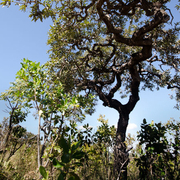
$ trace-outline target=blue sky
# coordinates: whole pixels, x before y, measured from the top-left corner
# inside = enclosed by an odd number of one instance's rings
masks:
[[[0,63],[1,61],[0,70],[0,92],[4,92],[10,85],[9,83],[14,81],[16,72],[20,69],[21,66],[20,63],[23,58],[27,58],[33,61],[38,61],[42,64],[48,61],[48,55],[47,53],[48,47],[46,44],[48,36],[48,31],[52,23],[50,19],[43,21],[43,23],[39,21],[37,22],[32,22],[27,13],[22,12],[18,10],[18,6],[12,6],[8,8],[5,7],[0,9],[0,22],[1,26],[0,31]],[[150,91],[140,91],[140,100],[133,111],[130,115],[129,127],[128,132],[132,133],[136,133],[139,129],[143,119],[146,118],[149,123],[152,119],[156,122],[165,122],[171,118],[179,120],[180,115],[180,111],[173,108],[176,102],[170,99],[168,95],[172,94],[172,91],[164,89],[160,89],[162,90],[152,92]],[[114,110],[107,107],[103,107],[101,100],[96,107],[96,112],[92,116],[88,116],[84,122],[89,124],[94,127],[98,126],[97,118],[98,118],[100,114],[105,115],[108,120],[110,125],[116,125],[118,118],[118,113]],[[27,128],[27,130],[37,134],[37,128],[38,122],[30,115],[26,123],[23,123],[23,126]],[[5,102],[0,101],[0,121],[2,121],[4,117],[8,115],[2,111],[8,108],[6,108]],[[118,94],[116,96],[118,99]]]

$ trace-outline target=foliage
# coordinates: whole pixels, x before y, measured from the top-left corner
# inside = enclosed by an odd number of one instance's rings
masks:
[[[62,86],[60,82],[56,79],[54,79],[49,71],[47,71],[47,67],[44,65],[40,65],[40,63],[33,62],[27,59],[23,59],[22,66],[22,68],[17,72],[16,81],[18,81],[18,86],[24,87],[24,93],[23,91],[24,97],[22,98],[26,98],[28,103],[29,102],[33,101],[37,104],[36,105],[38,111],[42,110],[43,111],[41,115],[45,117],[47,113],[54,111],[58,111],[62,113],[66,116],[69,116],[68,113],[74,115],[79,115],[80,117],[80,113],[78,114],[78,110],[80,111],[81,108],[92,109],[91,103],[93,97],[89,96],[89,99],[79,95],[73,95],[70,98],[70,94],[65,94]],[[79,119],[83,118],[83,114],[80,118]],[[32,103],[29,105],[32,106]],[[85,104],[87,105],[85,108]],[[78,116],[75,117],[78,118]],[[73,109],[74,111],[71,110]]]
[[[27,1],[23,1],[16,3],[21,5],[20,9],[24,11],[29,4],[31,9],[30,16],[34,21],[41,20],[52,16],[53,22],[49,34],[48,44],[50,45],[50,60],[47,64],[48,70],[54,79],[59,80],[63,85],[65,92],[78,93],[82,90],[86,90],[86,94],[92,93],[97,95],[103,101],[103,105],[113,108],[120,114],[116,134],[116,144],[115,149],[118,164],[116,170],[121,171],[121,166],[125,163],[127,158],[126,147],[124,144],[130,111],[131,113],[139,99],[140,82],[142,89],[148,89],[152,90],[155,88],[166,87],[169,89],[176,89],[176,99],[178,99],[180,86],[179,82],[180,78],[179,72],[180,66],[179,51],[180,53],[179,42],[179,22],[173,22],[173,18],[174,10],[169,9],[169,2],[174,2],[170,0],[135,0],[113,1],[95,0],[89,1],[85,0],[75,1],[63,0]],[[52,113],[51,105],[57,111],[58,107],[51,102],[47,105],[47,100],[60,101],[51,97],[48,93],[54,90],[50,88],[46,93],[41,88],[41,84],[45,89],[49,86],[44,86],[43,81],[43,75],[41,73],[34,77],[30,76],[32,80],[28,85],[34,88],[27,92],[31,95],[25,94],[28,98],[28,102],[34,100],[38,109],[39,119],[41,119],[41,114],[47,116],[49,108]],[[2,0],[2,5],[10,5],[14,1],[8,0]],[[121,104],[121,98],[128,96],[128,100],[126,104]],[[114,100],[114,96],[118,90],[122,97]],[[20,72],[19,76],[24,76],[23,72],[27,73],[28,67],[23,67],[25,71]],[[32,72],[37,70],[36,64],[32,64]],[[123,170],[123,175],[126,180],[126,164]],[[179,9],[179,0],[176,4],[176,9]],[[55,104],[63,104],[64,101]],[[21,95],[20,90],[18,96]]]
[[[43,166],[40,166],[40,172],[44,179],[86,179],[91,180],[110,179],[115,180],[117,178],[113,172],[114,160],[113,149],[115,142],[116,130],[114,126],[108,126],[108,120],[103,119],[105,118],[101,114],[98,120],[101,123],[93,134],[92,129],[88,124],[83,126],[83,129],[78,129],[76,121],[70,121],[70,123],[60,120],[60,124],[58,128],[54,127],[51,133],[49,142],[47,142],[45,152],[43,157],[44,161]],[[145,119],[138,134],[139,143],[136,148],[134,147],[130,155],[130,162],[127,169],[129,169],[127,179],[131,180],[132,179],[179,179],[180,165],[179,167],[180,157],[179,158],[180,150],[180,122],[170,121],[164,125],[160,123],[154,123],[148,124]],[[36,154],[37,148],[34,140],[32,141],[24,141],[24,143],[12,156],[8,162],[6,161],[0,176],[6,176],[6,179],[21,179],[38,178],[36,171],[37,158]],[[132,147],[135,140],[129,133],[126,143],[127,147]],[[28,137],[33,137],[33,135],[26,133]],[[11,151],[12,147],[6,150]]]
[[[84,0],[77,1],[61,0],[49,0],[45,1],[36,1],[31,7],[30,17],[35,21],[39,19],[42,20],[48,17],[53,17],[53,24],[50,30],[48,43],[50,46],[50,60],[47,64],[48,69],[55,77],[57,76],[63,85],[66,92],[78,92],[85,89],[87,94],[91,92],[98,96],[103,101],[103,105],[117,110],[120,116],[118,121],[115,150],[117,161],[116,170],[121,172],[121,168],[124,163],[123,171],[126,180],[127,152],[124,143],[129,119],[129,115],[136,105],[139,100],[139,89],[148,89],[152,90],[156,88],[165,87],[176,90],[176,100],[179,96],[180,82],[179,68],[180,70],[179,47],[179,22],[173,22],[173,15],[176,9],[169,9],[169,2],[174,2],[169,0],[163,0],[159,1],[155,0],[138,0],[114,1],[94,0],[90,1]],[[122,105],[121,98],[128,97],[127,103]],[[114,98],[115,93],[119,91],[121,95],[119,99]],[[10,4],[11,1],[4,0],[2,5]],[[25,1],[24,5],[30,4]],[[176,8],[179,8],[177,1]],[[22,5],[21,9],[26,9]]]
[[[173,22],[173,13],[180,8],[177,0],[175,3],[175,8],[169,9],[170,5],[173,1],[169,0],[163,0],[159,1],[151,0],[145,0],[141,1],[137,0],[115,1],[98,1],[94,0],[90,1],[85,0],[75,1],[64,0],[58,1],[54,0],[38,1],[25,1],[21,0],[18,4],[21,10],[25,10],[28,5],[30,5],[30,16],[34,21],[41,20],[52,17],[54,23],[50,28],[48,44],[50,45],[51,59],[48,63],[48,67],[52,73],[59,77],[66,90],[80,90],[84,89],[94,91],[98,95],[105,105],[117,109],[113,104],[113,99],[114,93],[120,89],[123,97],[130,93],[129,100],[126,106],[129,110],[128,114],[130,113],[139,99],[138,92],[140,81],[142,85],[142,89],[151,89],[168,86],[167,88],[177,89],[177,96],[179,91],[179,26],[179,22]],[[2,0],[2,6],[9,5],[15,1],[7,0]]]
[[[37,163],[35,153],[37,152],[36,147],[36,136],[35,136],[31,133],[27,132],[26,129],[19,125],[16,125],[12,127],[12,131],[8,139],[7,143],[5,143],[5,140],[9,130],[8,129],[8,119],[7,117],[0,125],[0,142],[1,142],[0,146],[1,152],[0,156],[1,160],[0,165],[1,175],[5,175],[4,179],[9,179],[7,180],[16,179],[22,179],[28,171],[29,172],[31,171],[29,170],[34,170],[34,166],[35,168]]]
[[[69,138],[68,140],[64,139],[64,138],[62,135],[58,143],[58,146],[54,147],[55,148],[62,148],[62,152],[61,161],[58,161],[57,158],[51,158],[52,163],[55,168],[60,171],[60,174],[59,174],[57,179],[64,180],[66,180],[68,176],[68,180],[75,179],[80,180],[79,176],[74,172],[75,168],[78,168],[84,165],[81,163],[81,159],[84,158],[84,157],[86,153],[81,149],[80,148],[81,141],[79,141],[75,143],[72,144],[70,137]],[[40,172],[44,179],[48,179],[48,174],[45,169],[44,167],[40,166]]]
[[[61,84],[58,80],[53,78],[45,65],[40,65],[40,63],[31,61],[27,59],[23,59],[23,62],[21,63],[22,67],[17,73],[15,82],[11,83],[12,85],[8,90],[1,95],[1,100],[5,100],[8,98],[11,103],[16,103],[20,101],[24,104],[20,105],[25,108],[30,108],[35,107],[38,112],[42,110],[41,115],[44,119],[51,112],[59,112],[65,115],[65,116],[69,116],[69,114],[73,115],[80,120],[85,118],[83,114],[82,109],[84,109],[86,113],[93,113],[93,103],[92,105],[93,97],[91,94],[86,98],[81,95],[75,95],[70,96],[70,94],[65,94],[65,93]],[[17,108],[16,117],[20,112],[20,108]],[[21,120],[18,116],[19,120],[23,121],[24,119]]]
[[[89,160],[88,160],[85,174],[89,176],[88,177],[87,179],[113,179],[114,177],[113,171],[114,159],[113,150],[115,145],[116,129],[114,126],[109,126],[108,121],[109,120],[105,120],[105,116],[100,115],[100,118],[99,116],[98,121],[100,124],[97,128],[96,132],[93,134],[92,139],[93,137],[92,144],[89,148],[87,146],[87,149],[89,149]]]
[[[26,131],[26,129],[19,125],[18,126],[18,122],[21,122],[22,117],[20,114],[24,112],[18,111],[18,115],[17,117],[17,113],[10,112],[10,117],[8,118],[4,118],[4,119],[0,125],[0,150],[2,154],[1,154],[0,158],[0,162],[8,161],[11,157],[22,145],[28,141],[28,134]],[[16,110],[13,112],[17,112]],[[4,159],[5,157],[5,161]],[[24,116],[23,117],[24,119]]]
[[[83,126],[83,130],[79,130],[75,127],[77,126],[75,122],[71,122],[69,126],[64,126],[59,137],[57,139],[57,131],[54,138],[52,138],[57,140],[52,142],[47,146],[44,157],[45,159],[49,158],[51,163],[55,168],[59,172],[55,171],[53,175],[51,170],[47,170],[41,166],[40,169],[41,175],[46,179],[53,177],[58,177],[63,179],[67,179],[72,178],[73,175],[75,179],[104,179],[112,177],[113,173],[112,169],[113,161],[113,157],[112,150],[114,145],[115,131],[114,126],[110,127],[107,120],[104,120],[104,116],[100,116],[99,121],[101,124],[98,128],[96,132],[92,134],[92,128],[88,124]]]
[[[44,152],[45,143],[47,142],[54,126],[56,129],[60,119],[64,122],[64,118],[68,117],[69,121],[71,119],[81,121],[85,118],[85,113],[91,114],[93,111],[93,102],[94,98],[91,94],[85,97],[81,95],[77,94],[72,95],[64,92],[62,85],[59,80],[55,79],[51,75],[47,70],[46,66],[39,63],[33,62],[27,59],[23,59],[23,62],[21,63],[22,67],[17,73],[15,82],[14,82],[7,92],[2,93],[1,98],[9,101],[10,105],[16,103],[15,107],[12,107],[13,111],[12,121],[18,120],[17,123],[18,123],[24,120],[26,114],[23,114],[21,108],[26,109],[27,112],[31,107],[36,109],[39,121],[38,130],[37,140],[38,148],[38,166],[42,165],[42,156]],[[40,130],[42,130],[44,134],[44,142],[43,146],[40,151]],[[41,124],[41,117],[43,120],[43,127]]]
[[[170,121],[167,124],[163,125],[160,123],[155,123],[147,124],[146,120],[144,120],[142,125],[141,126],[141,130],[138,135],[138,138],[142,146],[140,155],[136,159],[140,174],[139,175],[140,179],[163,179],[161,178],[168,179],[179,179],[180,177],[180,165],[179,167],[180,157],[179,155],[180,151],[180,124],[178,121],[177,123]]]
[[[54,174],[52,174],[52,169],[51,172],[46,171],[44,167],[41,166],[40,169],[41,174],[45,179],[48,178],[48,175],[54,177],[54,175],[59,177],[59,179],[63,179],[75,177],[78,178],[78,175],[74,172],[76,168],[78,168],[82,165],[81,161],[84,157],[86,153],[83,150],[83,144],[88,141],[86,141],[86,137],[85,139],[83,135],[82,137],[83,132],[78,132],[77,128],[76,127],[77,125],[75,121],[70,121],[70,125],[66,125],[65,122],[61,121],[61,124],[59,130],[55,129],[52,131],[50,143],[46,145],[46,149],[43,158],[47,160],[48,163],[50,159],[50,164],[54,166],[59,172]],[[86,134],[88,134],[87,131]],[[46,165],[48,164],[47,162]]]

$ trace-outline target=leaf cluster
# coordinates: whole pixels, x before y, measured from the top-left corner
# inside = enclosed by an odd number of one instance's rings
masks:
[[[180,158],[178,152],[179,154],[180,148],[180,141],[179,122],[171,121],[164,125],[160,123],[155,123],[147,124],[145,118],[141,126],[141,130],[138,135],[139,143],[141,146],[140,153],[135,159],[137,163],[137,165],[139,169],[139,175],[140,179],[157,179],[162,178],[175,179],[179,179],[180,176],[179,171],[179,164]]]

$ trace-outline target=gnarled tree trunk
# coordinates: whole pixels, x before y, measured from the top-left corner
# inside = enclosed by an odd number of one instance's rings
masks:
[[[129,157],[128,152],[126,148],[125,141],[127,126],[128,126],[129,116],[131,112],[134,108],[136,104],[139,100],[139,90],[140,80],[136,65],[132,65],[132,66],[129,70],[132,79],[131,80],[131,95],[129,96],[129,100],[126,104],[122,105],[120,101],[113,99],[114,94],[121,86],[121,82],[120,75],[116,75],[117,83],[115,87],[111,89],[110,93],[107,95],[104,94],[98,86],[97,85],[95,89],[99,96],[102,101],[104,102],[103,105],[106,106],[110,107],[118,111],[119,114],[119,118],[117,126],[116,138],[116,142],[114,150],[114,155],[115,159],[114,164],[114,173],[118,176],[117,180],[120,178],[126,180],[127,178],[127,168]]]
[[[114,173],[117,177],[117,180],[119,180],[121,176],[121,180],[122,179],[127,179],[127,167],[129,160],[129,155],[126,146],[125,141],[126,133],[127,125],[128,127],[129,114],[127,114],[123,113],[126,115],[120,115],[119,119],[118,124],[116,135],[116,143],[114,147]]]

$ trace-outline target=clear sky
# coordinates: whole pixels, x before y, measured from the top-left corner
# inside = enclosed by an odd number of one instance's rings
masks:
[[[32,22],[28,16],[28,12],[26,13],[19,11],[18,6],[12,6],[8,8],[0,8],[0,75],[0,92],[3,92],[8,89],[10,85],[9,83],[15,81],[15,74],[21,67],[20,63],[23,58],[27,58],[33,61],[41,62],[41,64],[45,63],[48,59],[48,55],[47,53],[48,47],[46,44],[48,36],[48,31],[52,23],[50,19],[46,20],[42,22]],[[133,111],[130,115],[130,118],[128,132],[133,133],[137,132],[140,128],[140,124],[145,117],[149,123],[153,120],[156,122],[165,122],[171,118],[178,120],[180,116],[180,112],[172,107],[177,103],[175,101],[170,99],[169,96],[172,92],[170,90],[162,89],[161,90],[152,92],[150,91],[140,91],[140,100]],[[108,120],[110,125],[116,125],[118,118],[118,113],[114,110],[107,107],[103,107],[101,100],[96,107],[96,112],[91,116],[87,116],[87,117],[84,123],[89,123],[91,126],[96,127],[99,125],[97,119],[100,114],[105,115]],[[37,134],[37,128],[38,124],[37,120],[34,120],[34,117],[30,116],[27,120],[27,122],[22,125],[27,128],[27,130]],[[0,101],[0,121],[2,121],[4,117],[9,115],[2,111],[7,109],[4,101]],[[116,96],[118,99],[118,94]]]

